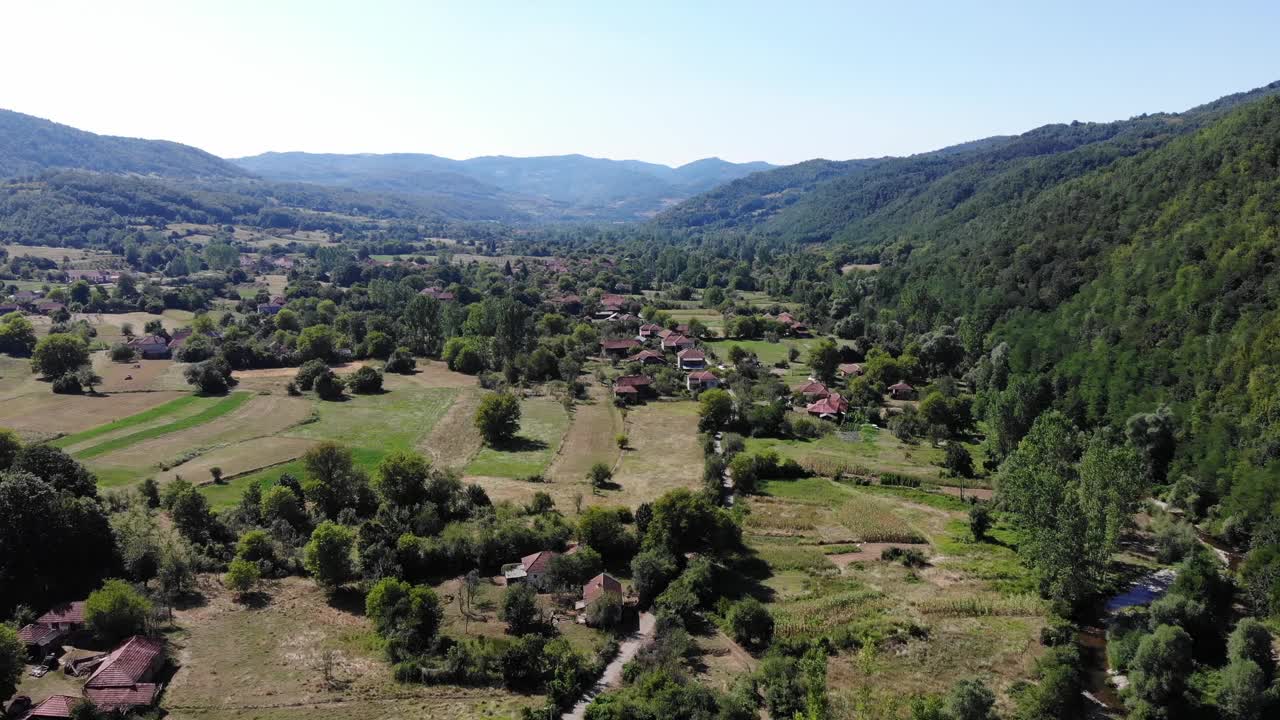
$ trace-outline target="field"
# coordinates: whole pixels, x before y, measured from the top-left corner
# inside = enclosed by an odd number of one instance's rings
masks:
[[[757,567],[743,569],[745,589],[767,603],[777,622],[776,637],[800,640],[822,636],[834,637],[846,649],[830,659],[828,679],[834,718],[891,717],[915,694],[933,693],[961,679],[982,676],[1006,704],[1008,687],[1028,674],[1039,651],[1038,634],[1048,610],[1027,592],[1032,583],[1013,550],[1018,537],[1002,525],[991,534],[997,542],[973,543],[965,521],[967,505],[949,496],[916,490],[855,486],[818,478],[764,483],[761,495],[746,500],[745,540],[756,556]],[[928,560],[926,567],[914,569],[880,559],[880,549],[891,546],[918,548]]]
[[[714,330],[718,334],[722,334],[724,324],[722,314],[716,310],[706,309],[673,309],[663,311],[674,320],[679,323],[686,323],[695,318],[708,328]]]
[[[919,478],[929,482],[940,482],[940,465],[944,452],[926,442],[914,445],[904,443],[885,430],[879,430],[872,435],[868,433],[858,439],[850,440],[835,432],[814,440],[755,438],[747,439],[747,449],[752,452],[770,449],[785,457],[791,458],[820,474],[833,474],[835,468],[842,466],[846,468],[864,468],[875,473],[891,472]]]
[[[216,577],[205,576],[200,584],[206,600],[197,607],[175,612],[175,628],[169,634],[178,668],[161,703],[173,719],[194,718],[246,720],[335,719],[357,716],[402,719],[427,717],[508,718],[517,715],[521,707],[536,705],[540,698],[513,694],[499,689],[446,686],[403,685],[396,683],[369,624],[360,614],[330,603],[313,582],[299,577],[267,582],[261,603],[248,607],[235,602]],[[322,663],[331,662],[331,677],[326,680]]]
[[[517,478],[542,474],[558,451],[569,423],[569,419],[560,403],[551,397],[533,397],[521,401],[520,433],[512,442],[501,447],[484,447],[475,456],[467,467],[466,474],[472,476],[506,478]]]

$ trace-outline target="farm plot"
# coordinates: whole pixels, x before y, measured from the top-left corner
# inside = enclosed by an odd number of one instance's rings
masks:
[[[121,450],[148,440],[200,426],[237,409],[248,401],[251,396],[247,393],[238,392],[222,397],[199,398],[199,410],[192,414],[183,416],[168,423],[137,429],[133,432],[90,444],[74,453],[77,458],[85,460]]]
[[[623,432],[623,421],[619,410],[610,402],[608,390],[599,384],[591,381],[588,385],[588,400],[576,406],[564,442],[546,474],[548,480],[553,483],[580,484],[582,490],[589,492],[586,477],[588,470],[596,463],[603,463],[612,468],[619,462],[620,451],[617,444],[617,436]]]
[[[944,451],[925,445],[907,445],[886,431],[877,431],[857,439],[846,439],[836,432],[813,440],[762,438],[749,438],[746,447],[748,451],[773,450],[782,456],[793,459],[815,474],[833,475],[838,468],[848,471],[860,469],[874,473],[890,472],[917,478],[925,482],[934,483],[939,482],[941,469],[939,465]]]
[[[545,470],[561,445],[569,420],[562,406],[555,399],[548,397],[527,398],[521,402],[520,432],[513,442],[501,448],[483,447],[467,467],[467,474],[474,476],[512,478],[540,475]]]
[[[185,395],[175,392],[127,393],[111,395],[91,396],[53,395],[44,383],[39,383],[39,392],[1,399],[0,404],[0,427],[11,428],[29,440],[45,440],[67,432],[76,433],[144,411]]]
[[[433,463],[439,467],[460,470],[466,467],[482,446],[482,439],[474,425],[474,416],[484,392],[478,388],[459,389],[455,399],[441,419],[437,422],[431,433],[422,440],[420,450],[432,459]]]
[[[400,719],[422,717],[485,718],[518,716],[521,708],[538,704],[542,698],[512,694],[495,688],[470,688],[396,683],[367,619],[332,606],[314,583],[297,577],[266,582],[264,606],[250,609],[234,601],[232,593],[223,589],[217,579],[208,575],[200,581],[206,604],[174,613],[177,629],[171,636],[178,670],[167,687],[162,705],[171,717],[246,720],[335,719],[363,715]]]
[[[614,473],[614,482],[619,489],[605,491],[598,497],[601,502],[612,504],[625,504],[632,507],[655,500],[668,491],[679,488],[697,489],[702,485],[703,455],[697,429],[697,405],[691,402],[663,401],[646,403],[627,412],[624,426],[629,438],[629,445]]]

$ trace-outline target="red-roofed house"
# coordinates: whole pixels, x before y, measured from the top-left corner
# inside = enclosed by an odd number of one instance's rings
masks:
[[[796,389],[796,392],[802,395],[809,400],[813,400],[827,397],[831,394],[829,390],[823,383],[811,380],[803,385]]]
[[[682,370],[700,370],[706,368],[706,356],[703,350],[695,348],[688,348],[677,353],[677,367]]]
[[[663,338],[661,346],[663,350],[674,350],[678,351],[694,347],[696,343],[694,340],[678,333],[671,333]]]
[[[644,365],[659,364],[657,365],[665,364],[666,360],[662,354],[651,350],[643,350],[627,359],[628,362],[638,362]]]
[[[621,358],[625,357],[629,352],[640,346],[639,341],[633,338],[625,338],[627,339],[605,340],[601,341],[601,346],[603,353],[607,356]]]
[[[583,587],[583,599],[577,605],[578,609],[584,609],[606,593],[622,594],[622,586],[620,582],[607,573],[602,573],[589,580]]]
[[[24,644],[28,657],[40,662],[51,652],[60,646],[61,641],[67,634],[67,630],[43,623],[33,623],[25,626],[18,631],[18,640]]]
[[[642,324],[639,329],[639,336],[642,338],[648,338],[658,334],[664,329],[660,325],[652,324]]]
[[[834,420],[840,418],[847,411],[849,406],[847,400],[843,399],[839,394],[833,393],[807,406],[806,411],[810,414],[821,418]]]
[[[169,340],[162,336],[154,335],[148,335],[129,340],[128,345],[137,351],[143,359],[166,359],[172,356],[169,346]]]
[[[646,375],[627,375],[616,378],[614,382],[614,391],[616,395],[632,398],[636,398],[650,394],[652,391],[652,378]]]
[[[893,399],[902,400],[912,399],[915,394],[915,389],[910,385],[904,382],[899,382],[888,387],[888,392]]]
[[[85,621],[85,601],[74,601],[76,602],[65,603],[51,607],[48,611],[36,619],[36,624],[42,624],[69,631],[81,628]]]
[[[717,387],[719,386],[719,380],[717,376],[706,370],[691,372],[687,377],[686,386],[689,391],[694,392]]]
[[[863,375],[864,369],[862,365],[858,363],[842,363],[837,366],[837,375],[841,377],[855,377]]]
[[[32,708],[25,714],[17,716],[22,720],[37,720],[47,718],[70,718],[72,710],[83,701],[80,697],[66,695],[54,695],[47,698]]]
[[[612,311],[619,311],[625,304],[627,299],[622,296],[614,294],[607,294],[602,297],[600,302],[602,307]]]
[[[35,303],[35,307],[36,311],[42,314],[51,315],[67,308],[64,303],[50,300],[42,300]]]
[[[153,705],[161,689],[161,685],[151,682],[164,662],[164,645],[163,641],[133,635],[108,656],[86,682],[85,697],[101,710],[125,712],[133,708]]]
[[[549,570],[550,562],[560,554],[549,550],[544,550],[523,557],[519,564],[514,564],[503,571],[508,584],[525,582],[536,589],[541,590],[547,589],[548,581],[547,574]]]

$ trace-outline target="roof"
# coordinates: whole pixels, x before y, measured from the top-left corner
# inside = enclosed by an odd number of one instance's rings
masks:
[[[654,324],[644,324],[639,327],[640,332],[659,332],[663,330],[662,326]]]
[[[620,306],[626,302],[626,298],[620,295],[612,294],[607,294],[601,297],[601,304],[608,306]]]
[[[612,340],[605,340],[601,341],[601,347],[605,350],[611,350],[630,349],[638,346],[640,342],[631,338],[626,339]]]
[[[694,345],[694,340],[678,333],[671,333],[663,338],[662,347],[667,347],[685,345],[690,346]]]
[[[696,371],[689,374],[689,379],[700,382],[718,380],[717,376],[709,371],[701,370],[703,371]]]
[[[829,394],[829,390],[823,383],[816,381],[810,381],[797,388],[797,392],[804,395],[815,396],[824,396]]]
[[[550,561],[559,555],[555,551],[544,550],[533,554],[526,556],[521,559],[521,563],[527,573],[544,572],[548,569]]]
[[[664,356],[660,353],[649,350],[643,350],[627,359],[630,361],[644,362],[650,360],[655,360],[660,361],[664,360]]]
[[[40,645],[62,634],[63,631],[50,625],[38,623],[33,623],[25,626],[18,631],[18,638],[23,644],[30,645]]]
[[[103,688],[86,688],[84,692],[87,699],[101,710],[106,711],[126,711],[131,708],[149,706],[154,704],[159,693],[160,685],[152,683],[141,683],[127,686]]]
[[[705,352],[696,348],[691,348],[681,351],[677,355],[678,359],[683,360],[696,360],[705,359]]]
[[[615,379],[614,383],[615,387],[646,387],[652,383],[652,378],[646,375],[625,375]]]
[[[846,374],[847,375],[852,374],[857,375],[862,374],[863,370],[862,365],[858,363],[842,363],[837,366],[838,371]]]
[[[73,709],[82,702],[81,698],[67,695],[52,695],[33,707],[23,716],[23,720],[30,718],[69,718]]]
[[[616,394],[638,394],[639,390],[635,386],[625,385],[615,385],[613,389]]]
[[[86,684],[86,688],[114,688],[134,685],[142,681],[152,669],[152,664],[163,654],[164,646],[163,641],[137,636],[132,636],[110,654],[90,677]]]
[[[895,391],[904,391],[902,390],[911,391],[915,389],[912,386],[904,382],[898,382],[893,385],[889,386],[888,390]]]
[[[592,602],[603,593],[610,592],[621,594],[622,590],[622,586],[620,582],[607,573],[601,573],[590,580],[583,586],[583,597],[588,603]]]
[[[838,394],[832,394],[807,406],[806,411],[812,414],[819,415],[838,415],[842,414],[848,410],[848,402]]]
[[[580,296],[576,295],[568,295],[553,301],[560,304],[581,304],[582,300]]]
[[[65,603],[51,607],[48,611],[35,620],[37,624],[74,623],[82,624],[85,620],[84,614],[85,602],[80,600],[75,602]]]

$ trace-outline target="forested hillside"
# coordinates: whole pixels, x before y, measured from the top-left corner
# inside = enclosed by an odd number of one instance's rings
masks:
[[[49,169],[80,169],[108,173],[124,173],[189,178],[235,178],[248,177],[249,173],[226,161],[193,147],[171,142],[98,135],[16,112],[0,110],[0,177],[15,177],[33,175]]]

